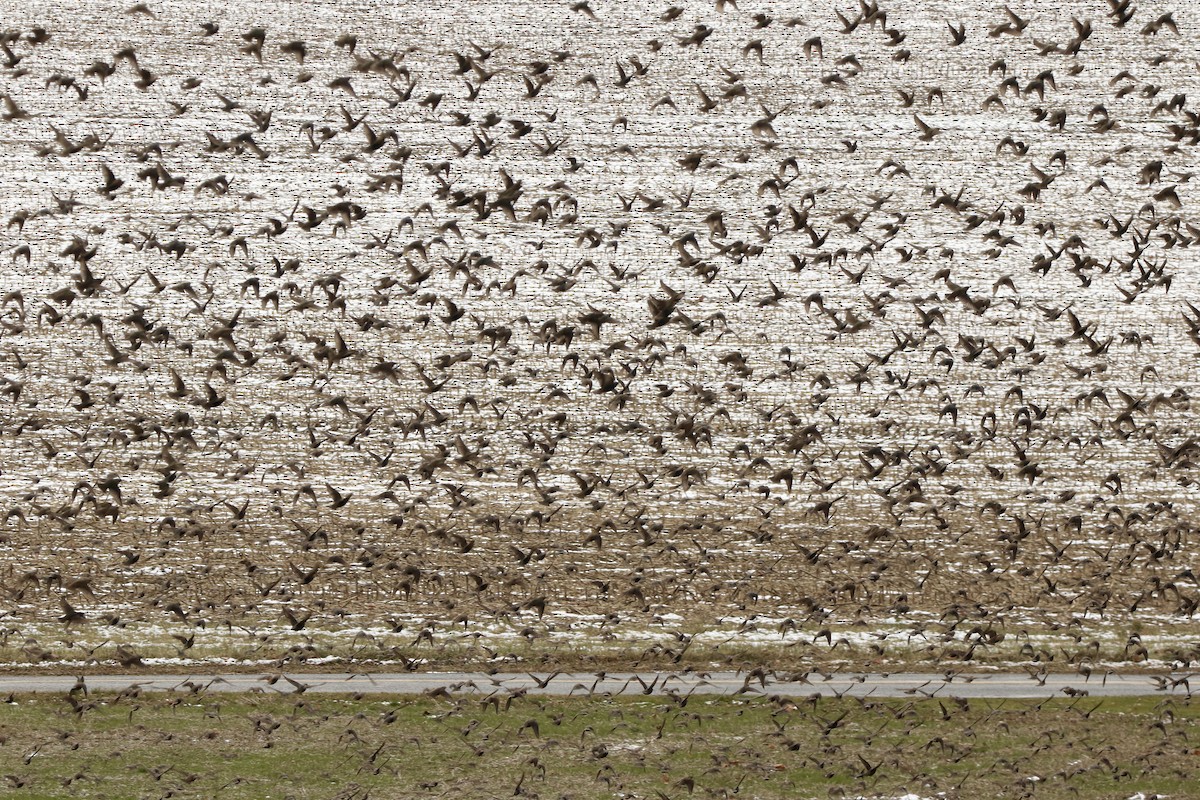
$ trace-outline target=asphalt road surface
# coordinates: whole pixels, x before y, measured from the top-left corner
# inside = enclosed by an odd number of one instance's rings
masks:
[[[1032,676],[1024,672],[951,676],[939,673],[860,674],[765,676],[742,673],[612,673],[598,674],[450,673],[304,674],[90,675],[82,679],[89,691],[121,691],[134,686],[154,691],[293,692],[401,694],[521,692],[554,695],[585,695],[593,692],[617,695],[662,695],[667,693],[720,695],[753,694],[898,697],[1037,698],[1056,696],[1123,696],[1190,693],[1189,679],[1200,674],[1126,675],[1096,673],[1089,678],[1077,674]],[[78,676],[0,676],[0,693],[65,692],[78,687]]]

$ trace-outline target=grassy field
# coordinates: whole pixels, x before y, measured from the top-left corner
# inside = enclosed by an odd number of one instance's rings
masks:
[[[263,798],[536,797],[602,798],[625,797],[949,797],[1128,798],[1139,793],[1187,797],[1200,764],[1200,707],[1188,698],[1128,698],[1022,701],[931,699],[865,700],[768,697],[539,698],[503,693],[482,700],[477,696],[401,696],[369,700],[351,696],[158,694],[84,695],[14,696],[0,710],[0,776],[24,798],[175,797]]]

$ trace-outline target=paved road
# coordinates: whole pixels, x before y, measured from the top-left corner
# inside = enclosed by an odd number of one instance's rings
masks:
[[[1051,696],[1127,696],[1190,693],[1189,677],[1196,677],[1200,687],[1200,674],[1138,675],[1094,675],[1089,681],[1078,675],[1045,675],[1044,679],[1018,673],[947,677],[940,673],[851,674],[761,677],[739,673],[676,674],[656,673],[559,674],[555,676],[512,673],[489,675],[481,673],[282,674],[112,675],[89,675],[85,680],[88,690],[119,691],[135,685],[145,690],[169,691],[276,692],[299,692],[385,694],[417,694],[447,691],[481,693],[526,691],[531,694],[573,695],[594,692],[629,695],[695,692],[712,695],[757,694],[900,697],[947,696],[970,698],[1043,698]],[[77,685],[76,676],[0,676],[0,692],[67,692]]]

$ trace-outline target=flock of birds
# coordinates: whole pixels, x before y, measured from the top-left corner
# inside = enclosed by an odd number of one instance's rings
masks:
[[[1193,565],[1200,438],[1193,416],[1200,342],[1200,280],[1188,265],[1200,232],[1189,211],[1200,118],[1188,103],[1200,73],[1188,11],[1128,0],[1081,3],[1069,14],[999,3],[960,19],[958,8],[879,0],[831,3],[795,17],[750,0],[682,3],[650,12],[600,0],[437,9],[318,9],[303,22],[249,9],[210,21],[142,2],[123,11],[27,7],[0,37],[0,169],[5,183],[0,282],[0,600],[8,633],[34,661],[51,659],[30,625],[134,638],[139,625],[298,631],[349,626],[409,633],[515,625],[531,637],[575,618],[611,629],[631,619],[703,627],[732,615],[800,631],[838,621],[934,619],[967,630],[971,653],[1040,618],[1067,632],[1141,617],[1191,620],[1200,602]]]

